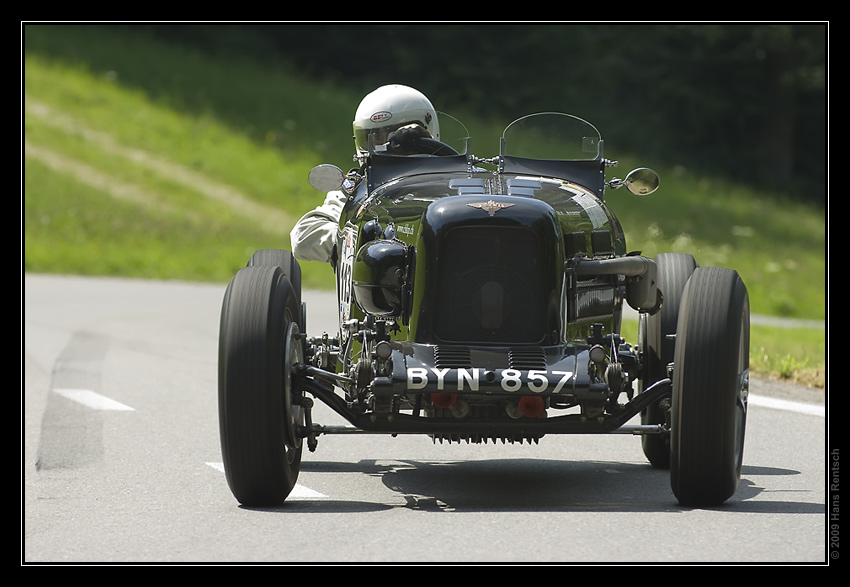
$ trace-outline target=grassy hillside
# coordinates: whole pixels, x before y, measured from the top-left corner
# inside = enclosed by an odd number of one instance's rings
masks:
[[[24,271],[226,282],[256,248],[289,248],[289,230],[300,215],[321,202],[323,195],[306,185],[308,170],[326,161],[347,169],[351,164],[351,115],[365,89],[357,93],[296,75],[285,63],[255,63],[228,56],[214,58],[102,27],[78,27],[27,26],[25,32],[23,107]],[[607,157],[621,161],[613,176],[621,177],[634,166],[653,166],[662,176],[661,190],[648,198],[635,198],[623,190],[608,193],[608,200],[624,224],[629,248],[647,255],[669,251],[692,252],[701,264],[737,268],[749,288],[753,313],[823,320],[826,312],[825,214],[774,195],[756,192],[677,168],[665,169],[607,146]],[[825,331],[788,331],[759,327],[753,331],[753,368],[763,372],[822,386],[825,360]],[[488,141],[476,143],[476,155],[494,155],[501,126],[439,105],[466,122],[474,137],[487,135]],[[332,288],[331,271],[323,264],[305,263],[303,268],[306,287]],[[594,121],[605,135],[605,121]]]

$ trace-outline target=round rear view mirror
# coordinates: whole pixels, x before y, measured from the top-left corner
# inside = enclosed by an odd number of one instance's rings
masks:
[[[635,195],[648,195],[656,191],[659,185],[659,177],[656,172],[648,168],[639,168],[630,172],[626,177],[624,182],[628,190]]]
[[[342,186],[345,176],[341,169],[331,164],[322,164],[315,167],[310,171],[308,179],[311,186],[320,191],[326,192],[338,189]]]

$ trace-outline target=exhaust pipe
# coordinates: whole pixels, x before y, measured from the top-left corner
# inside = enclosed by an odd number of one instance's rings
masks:
[[[623,275],[627,277],[626,290],[626,300],[632,308],[638,311],[653,314],[661,308],[661,293],[657,288],[657,267],[654,260],[637,255],[629,256],[606,259],[578,259],[571,267],[575,274],[581,276],[608,275]]]

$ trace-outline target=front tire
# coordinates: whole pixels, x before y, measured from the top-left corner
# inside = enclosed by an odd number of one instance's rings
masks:
[[[272,506],[282,504],[294,486],[299,472],[302,447],[294,432],[298,418],[302,416],[300,406],[301,392],[293,391],[289,366],[298,359],[298,323],[300,311],[294,288],[280,266],[248,266],[238,271],[227,288],[222,308],[219,348],[219,387],[218,391],[220,438],[226,479],[233,494],[240,503],[247,506]]]
[[[683,292],[675,345],[671,426],[671,486],[680,504],[691,506],[709,506],[721,504],[735,493],[740,479],[747,411],[749,339],[749,302],[746,287],[735,271],[719,268],[697,268]]]

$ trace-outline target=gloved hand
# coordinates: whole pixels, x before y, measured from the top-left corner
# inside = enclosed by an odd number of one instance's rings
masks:
[[[396,151],[400,150],[409,151],[415,151],[420,144],[421,132],[421,127],[414,125],[408,125],[390,133],[388,137],[389,146],[391,151]]]

